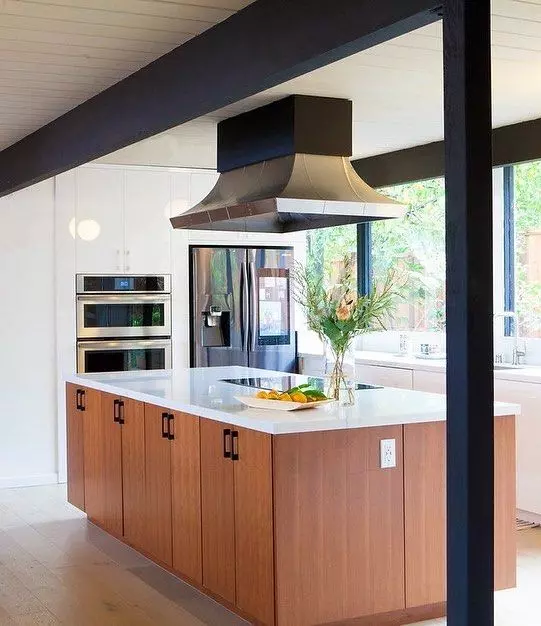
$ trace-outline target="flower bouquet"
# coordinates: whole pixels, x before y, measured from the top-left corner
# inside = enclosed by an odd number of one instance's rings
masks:
[[[373,289],[369,294],[357,296],[351,257],[346,255],[341,264],[341,270],[335,283],[329,287],[325,276],[310,270],[300,263],[296,263],[293,270],[293,297],[304,311],[308,325],[331,350],[334,358],[334,365],[330,378],[330,387],[327,395],[338,400],[343,400],[344,404],[352,404],[354,400],[353,390],[344,372],[344,359],[355,337],[371,330],[385,328],[384,321],[393,311],[398,290],[395,281],[394,276],[391,272],[382,285]],[[346,398],[341,398],[341,392],[346,394]]]

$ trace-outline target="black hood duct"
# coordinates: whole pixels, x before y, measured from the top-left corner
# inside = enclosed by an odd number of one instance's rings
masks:
[[[342,99],[294,95],[218,123],[218,181],[207,197],[186,212],[170,220],[174,228],[253,232],[288,232],[400,217],[406,211],[404,206],[374,190],[359,177],[350,163],[352,151],[352,102]]]

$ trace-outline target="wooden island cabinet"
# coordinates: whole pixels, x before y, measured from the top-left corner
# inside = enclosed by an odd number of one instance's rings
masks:
[[[301,626],[363,624],[409,623],[445,614],[445,425],[444,421],[281,434],[266,433],[69,383],[67,387],[68,500],[87,513],[90,520],[258,626]],[[496,418],[495,588],[515,586],[515,460],[514,415]],[[382,439],[395,440],[395,466],[382,468],[380,452]]]

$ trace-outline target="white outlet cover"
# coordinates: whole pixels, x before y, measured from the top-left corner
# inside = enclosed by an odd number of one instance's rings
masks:
[[[392,468],[396,467],[396,439],[385,439],[380,441],[380,467],[383,469]]]

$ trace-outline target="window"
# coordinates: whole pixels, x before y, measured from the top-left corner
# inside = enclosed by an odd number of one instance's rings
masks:
[[[541,160],[506,168],[511,186],[511,190],[506,196],[509,220],[506,224],[506,253],[513,256],[514,264],[514,277],[511,269],[509,273],[510,280],[506,280],[506,304],[511,311],[515,307],[518,318],[518,332],[521,337],[541,338]],[[511,334],[511,328],[508,328],[506,334]],[[515,234],[513,242],[513,228]]]
[[[442,331],[445,324],[445,249],[444,184],[442,178],[381,189],[381,192],[402,202],[408,206],[407,215],[402,219],[377,221],[358,227],[354,225],[340,226],[307,232],[307,264],[315,270],[323,272],[332,277],[339,274],[344,256],[351,255],[355,263],[358,253],[362,257],[359,261],[361,291],[365,282],[377,282],[384,281],[389,270],[396,271],[400,280],[404,285],[404,299],[398,306],[393,319],[389,321],[388,328],[394,330]],[[367,277],[363,272],[367,266],[370,273]]]
[[[333,278],[340,275],[341,265],[345,256],[350,256],[353,260],[353,266],[357,267],[356,259],[357,257],[357,229],[356,225],[347,225],[307,231],[307,265],[316,271],[323,272],[330,277],[331,285],[333,282]]]
[[[394,318],[388,325],[389,329],[419,331],[442,331],[445,325],[445,209],[444,182],[441,178],[380,189],[382,193],[398,200],[408,206],[405,218],[372,222],[370,229],[371,268],[373,282],[384,281],[389,270],[395,271],[404,287],[404,300],[398,305]]]

